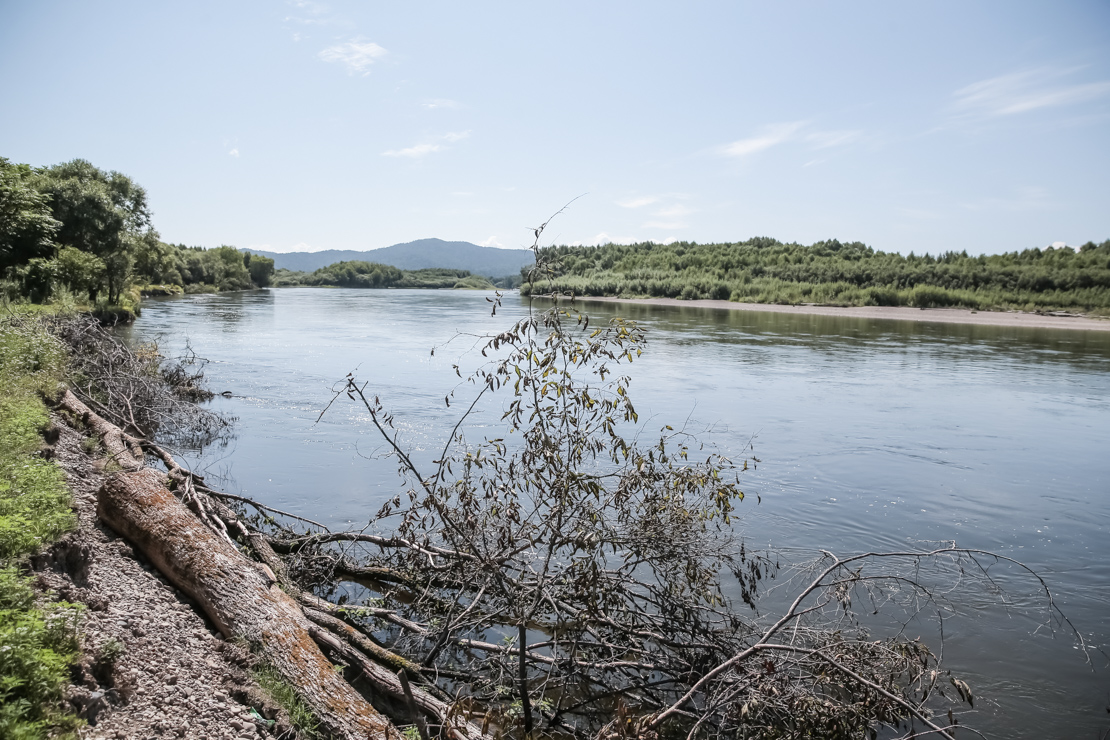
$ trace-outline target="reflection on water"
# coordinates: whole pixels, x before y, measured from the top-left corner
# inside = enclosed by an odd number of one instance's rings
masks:
[[[1075,625],[1099,645],[1110,639],[1110,333],[935,324],[822,316],[588,303],[594,321],[619,314],[649,327],[649,351],[631,368],[633,393],[646,431],[689,419],[689,429],[710,431],[717,446],[739,456],[750,439],[762,463],[744,481],[750,494],[741,526],[748,541],[786,547],[823,547],[847,553],[944,539],[1017,557],[1046,575]],[[422,460],[434,459],[454,416],[442,400],[459,383],[450,366],[475,367],[469,335],[502,328],[526,309],[513,296],[497,317],[489,317],[485,294],[471,292],[288,289],[148,301],[131,334],[160,340],[170,352],[188,342],[212,363],[207,370],[213,390],[235,395],[215,405],[241,418],[234,447],[202,461],[232,489],[335,526],[365,520],[399,485],[393,462],[375,458],[383,452],[358,408],[344,404],[315,424],[334,383],[353,370],[396,412],[404,437]],[[976,711],[965,720],[997,737],[1092,736],[1108,726],[1105,710],[1110,678],[1104,659],[1093,673],[1063,635],[1036,632],[1036,620],[968,597],[961,616],[945,622],[945,659],[977,688]],[[496,425],[497,408],[476,423]]]

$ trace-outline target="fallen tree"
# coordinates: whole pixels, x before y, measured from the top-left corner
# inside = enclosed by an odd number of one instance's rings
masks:
[[[334,670],[333,664],[323,655],[311,634],[318,629],[306,619],[298,604],[230,543],[214,534],[165,487],[166,475],[151,468],[138,471],[117,473],[106,480],[99,493],[97,512],[102,521],[137,547],[176,586],[194,600],[225,636],[244,639],[293,686],[327,731],[337,738],[400,737],[389,721],[380,714]]]
[[[400,737],[394,726],[371,705],[321,652],[320,646],[347,661],[389,707],[428,715],[445,734],[458,740],[480,740],[484,732],[457,714],[451,704],[391,673],[383,664],[419,677],[419,668],[386,650],[341,621],[318,610],[329,605],[282,578],[288,590],[312,608],[304,609],[282,589],[275,571],[284,574],[284,565],[259,535],[247,528],[232,511],[209,495],[213,492],[160,447],[131,435],[98,415],[67,389],[56,405],[96,436],[104,446],[110,462],[122,469],[107,479],[98,494],[97,517],[134,545],[178,588],[191,597],[226,637],[242,639],[291,684],[328,733],[335,738]],[[229,530],[253,548],[259,562],[247,558],[233,542]],[[146,453],[165,464],[166,473],[145,466]],[[171,492],[170,485],[180,492],[180,499]]]

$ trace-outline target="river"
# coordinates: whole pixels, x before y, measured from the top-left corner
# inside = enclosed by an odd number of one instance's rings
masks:
[[[1110,646],[1110,333],[902,322],[887,320],[630,305],[590,304],[593,323],[617,315],[640,321],[649,331],[649,349],[630,369],[632,394],[646,430],[685,422],[731,454],[742,455],[750,440],[760,464],[747,475],[738,531],[754,546],[769,544],[792,553],[819,547],[846,553],[948,540],[1018,558],[1044,576],[1063,610],[1092,646]],[[127,331],[135,340],[158,340],[167,355],[190,346],[207,359],[210,388],[233,396],[214,400],[214,408],[239,417],[232,444],[191,457],[227,490],[339,527],[362,522],[397,491],[396,465],[383,459],[364,412],[344,401],[315,423],[336,382],[352,371],[396,414],[403,437],[426,459],[443,439],[455,414],[442,400],[458,383],[450,365],[475,366],[470,334],[503,329],[527,309],[515,293],[492,318],[485,293],[464,291],[282,289],[144,301],[142,317]],[[960,720],[994,737],[1095,737],[1110,728],[1110,669],[1106,656],[1092,651],[1090,665],[1065,629],[1045,629],[1034,582],[1005,578],[1012,606],[1005,609],[979,591],[952,595],[955,610],[944,621],[944,659],[976,692],[976,705]],[[494,424],[493,412],[476,423]],[[929,624],[911,625],[928,636]]]

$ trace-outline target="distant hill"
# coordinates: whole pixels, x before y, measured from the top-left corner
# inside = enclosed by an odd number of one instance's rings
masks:
[[[467,270],[474,274],[491,277],[501,277],[519,274],[520,269],[534,262],[532,251],[524,249],[503,249],[484,247],[467,242],[430,238],[367,251],[343,250],[328,250],[310,253],[302,252],[280,253],[258,250],[242,250],[274,259],[276,268],[310,272],[336,262],[358,260],[389,265],[405,270],[432,268],[446,268]]]

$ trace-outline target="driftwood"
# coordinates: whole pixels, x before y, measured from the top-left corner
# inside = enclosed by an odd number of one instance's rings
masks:
[[[393,671],[400,670],[418,679],[421,667],[385,649],[337,617],[338,607],[299,588],[287,578],[284,564],[265,537],[249,528],[196,477],[159,446],[132,436],[96,413],[68,390],[58,403],[100,439],[111,459],[123,470],[106,480],[98,496],[98,517],[139,548],[172,583],[199,603],[222,633],[247,640],[291,683],[330,733],[339,738],[399,737],[394,727],[348,684],[319,650],[318,644],[353,665],[382,697],[428,713],[454,740],[479,740],[486,737],[477,726],[455,713],[453,706],[419,687],[406,687]],[[232,532],[248,543],[260,563],[249,560],[234,546]],[[143,467],[146,453],[160,460],[167,468],[166,474]],[[406,628],[418,627],[390,613],[384,615]],[[180,502],[166,486],[172,482],[181,494]]]
[[[165,486],[166,474],[150,469],[116,474],[104,482],[98,497],[98,515],[105,523],[138,547],[172,583],[195,600],[224,635],[239,637],[260,648],[268,661],[293,685],[329,733],[339,738],[398,738],[400,733],[337,673],[318,648],[312,634],[320,629],[307,620],[296,603],[230,544],[203,525]]]

